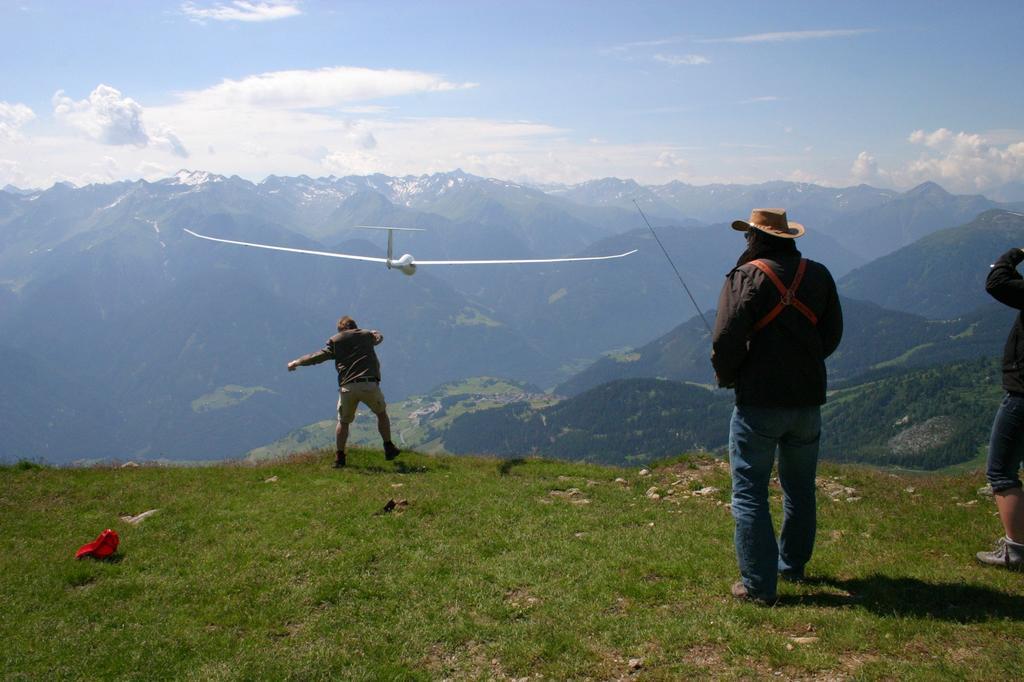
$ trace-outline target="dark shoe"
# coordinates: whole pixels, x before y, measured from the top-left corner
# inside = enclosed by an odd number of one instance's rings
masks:
[[[336,453],[336,458],[332,468],[338,469],[346,467],[346,456],[344,452]]]
[[[385,459],[388,461],[394,460],[400,453],[402,451],[390,441],[384,444]]]
[[[731,586],[731,595],[738,600],[764,606],[773,606],[778,600],[777,596],[769,599],[757,597],[750,595],[743,583],[738,581]]]
[[[803,583],[807,581],[803,570],[785,570],[779,572],[779,578],[785,582],[794,583]]]
[[[986,552],[978,552],[976,555],[977,560],[983,564],[1002,567],[1012,570],[1024,570],[1024,545],[1009,542],[1007,538],[1004,537],[999,539],[995,550]]]

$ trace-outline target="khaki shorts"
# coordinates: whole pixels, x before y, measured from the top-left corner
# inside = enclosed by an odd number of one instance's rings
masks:
[[[350,424],[354,420],[359,402],[361,402],[368,406],[376,415],[386,411],[386,402],[377,382],[359,382],[347,384],[340,388],[337,410],[339,423]]]

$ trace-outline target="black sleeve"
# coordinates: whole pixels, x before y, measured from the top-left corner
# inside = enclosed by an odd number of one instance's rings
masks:
[[[819,318],[817,328],[821,341],[824,359],[828,357],[838,348],[843,332],[843,319],[841,307],[836,287],[830,274],[826,272],[830,289],[825,308]]]
[[[986,280],[986,290],[993,298],[1006,305],[1024,311],[1024,278],[1017,272],[1016,267],[1024,258],[1024,251],[1018,248],[1009,250],[997,259],[992,265]]]
[[[729,273],[720,294],[712,341],[712,363],[720,387],[730,387],[735,384],[739,369],[747,355],[748,344],[755,322],[753,317],[752,300],[756,292],[749,277],[738,268]]]

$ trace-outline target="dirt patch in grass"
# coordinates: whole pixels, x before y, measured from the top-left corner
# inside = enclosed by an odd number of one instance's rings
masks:
[[[591,503],[578,488],[570,488],[566,490],[550,490],[548,494],[550,498],[563,500],[575,505],[583,505]]]
[[[76,575],[68,578],[67,583],[68,589],[79,591],[87,590],[95,586],[98,577],[91,575]]]
[[[654,470],[654,475],[663,480],[671,480],[680,479],[686,482],[703,481],[711,476],[730,472],[728,462],[708,457],[686,462],[679,462],[663,467],[659,467]]]
[[[725,504],[720,498],[723,489],[722,476],[728,474],[729,466],[727,462],[708,457],[695,460],[674,463],[670,465],[656,468],[651,474],[644,496],[649,500],[679,504],[691,498],[702,498],[717,506]]]
[[[722,669],[723,665],[723,658],[721,654],[721,646],[712,645],[704,643],[695,645],[682,652],[681,660],[687,664],[700,669]]]
[[[503,668],[499,660],[488,656],[483,644],[472,640],[452,649],[439,643],[432,646],[427,654],[422,660],[421,664],[430,674],[432,679],[445,680],[475,680],[480,679],[506,681],[528,680],[528,677],[518,678],[509,675]]]
[[[839,477],[834,476],[829,478],[821,477],[816,478],[816,484],[820,493],[832,501],[837,502],[841,501],[850,502],[855,502],[861,499],[861,493],[856,489],[851,486],[845,485]]]
[[[597,679],[621,682],[637,679],[643,679],[644,672],[652,665],[652,661],[660,654],[660,647],[655,643],[649,642],[640,646],[638,650],[627,654],[621,651],[604,649],[599,645],[592,643],[592,647],[600,661],[600,672]]]
[[[540,603],[540,599],[532,594],[527,587],[518,587],[510,590],[504,595],[504,599],[507,604],[514,608],[522,610],[528,609]]]

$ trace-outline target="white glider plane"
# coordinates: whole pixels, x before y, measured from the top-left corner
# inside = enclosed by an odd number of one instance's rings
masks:
[[[488,260],[429,260],[417,261],[408,252],[397,259],[393,258],[393,232],[398,231],[408,232],[415,231],[425,231],[419,228],[407,228],[383,226],[357,226],[362,228],[388,230],[387,254],[385,258],[293,248],[217,238],[204,235],[185,229],[192,236],[216,242],[302,254],[323,256],[346,259],[384,263],[388,269],[397,269],[407,275],[414,275],[418,266],[449,265],[479,265],[551,263],[608,260],[624,257],[636,252],[636,249],[624,253],[604,256],[558,258],[544,259]]]

